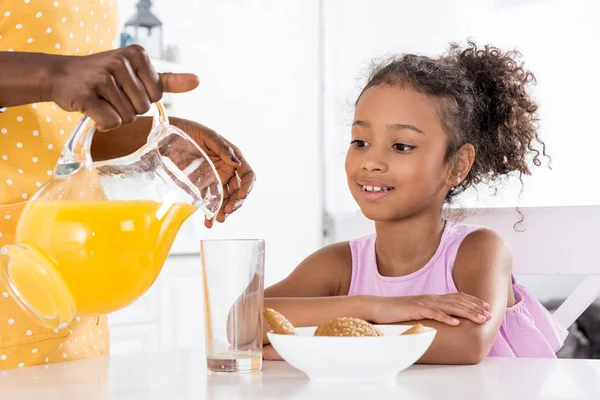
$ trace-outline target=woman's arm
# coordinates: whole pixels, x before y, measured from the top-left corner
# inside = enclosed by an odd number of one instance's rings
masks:
[[[38,53],[0,52],[0,108],[15,106],[39,102],[50,101],[49,94],[51,64],[60,56]]]
[[[100,131],[111,130],[134,122],[137,115],[141,115],[148,111],[151,103],[160,100],[164,92],[185,92],[195,89],[198,85],[198,77],[192,74],[157,74],[143,47],[135,45],[85,56],[52,55],[40,53],[0,52],[0,108],[38,102],[53,101],[64,110],[80,112],[91,117]]]
[[[504,317],[507,305],[514,302],[512,290],[511,272],[512,266],[512,257],[507,244],[500,236],[490,230],[479,230],[467,236],[461,245],[454,266],[453,275],[457,288],[462,292],[478,297],[490,305],[491,318],[487,323],[477,324],[471,321],[462,319],[459,326],[450,326],[434,321],[418,321],[425,325],[435,328],[438,332],[432,345],[418,362],[429,364],[476,364],[486,357],[492,346]]]

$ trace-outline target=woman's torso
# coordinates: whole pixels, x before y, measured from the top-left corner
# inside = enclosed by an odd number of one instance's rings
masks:
[[[65,141],[80,118],[79,114],[65,112],[52,103],[39,103],[9,108],[0,115],[0,246],[14,242],[15,231],[19,216],[27,199],[50,178]],[[0,1],[0,51],[38,52],[82,56],[112,49],[117,46],[118,24],[118,0],[17,0],[11,1]],[[0,370],[5,369],[102,355],[107,353],[109,344],[106,317],[77,319],[68,327],[60,330],[44,329],[22,311],[9,295],[6,281],[0,275]]]

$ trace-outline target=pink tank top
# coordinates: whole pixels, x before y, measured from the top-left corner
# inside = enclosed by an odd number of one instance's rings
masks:
[[[471,233],[484,227],[447,221],[438,247],[434,255],[424,267],[409,275],[397,277],[387,277],[379,274],[376,260],[375,249],[376,235],[371,235],[350,241],[352,257],[352,276],[349,295],[371,295],[388,297],[454,293],[459,292],[453,280],[453,270],[455,259],[462,241]],[[557,324],[551,315],[538,300],[528,293],[525,288],[515,283],[513,278],[513,286],[516,302],[514,306],[507,308],[504,321],[488,356],[519,357],[555,357],[555,353],[563,344],[568,332],[561,326]]]

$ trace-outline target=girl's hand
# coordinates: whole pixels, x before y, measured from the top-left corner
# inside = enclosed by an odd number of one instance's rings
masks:
[[[488,311],[490,306],[479,298],[463,293],[454,293],[443,295],[428,295],[397,297],[374,297],[375,305],[373,323],[384,324],[428,319],[437,321],[454,326],[461,322],[452,316],[468,319],[478,324],[482,324],[491,319],[491,315]]]
[[[185,92],[195,89],[198,85],[198,77],[192,74],[157,74],[142,46],[133,45],[128,47],[86,56],[49,56],[47,71],[49,78],[45,81],[42,97],[45,101],[53,101],[64,110],[81,112],[94,120],[99,131],[114,130],[122,125],[132,124],[138,115],[146,113],[152,103],[161,99],[164,92]]]
[[[269,361],[283,361],[283,359],[277,352],[273,347],[272,345],[265,345],[263,348],[263,359]]]

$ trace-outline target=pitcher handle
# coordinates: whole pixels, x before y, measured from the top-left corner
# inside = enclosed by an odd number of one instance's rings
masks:
[[[86,116],[80,120],[67,140],[57,164],[54,172],[55,176],[62,176],[70,174],[78,170],[83,166],[90,168],[92,164],[91,149],[92,138],[96,129],[96,124],[90,117]],[[169,125],[169,121],[164,107],[161,102],[156,102],[151,105],[151,109],[153,117],[152,129],[148,137],[148,142],[152,142],[158,137],[160,137]]]

